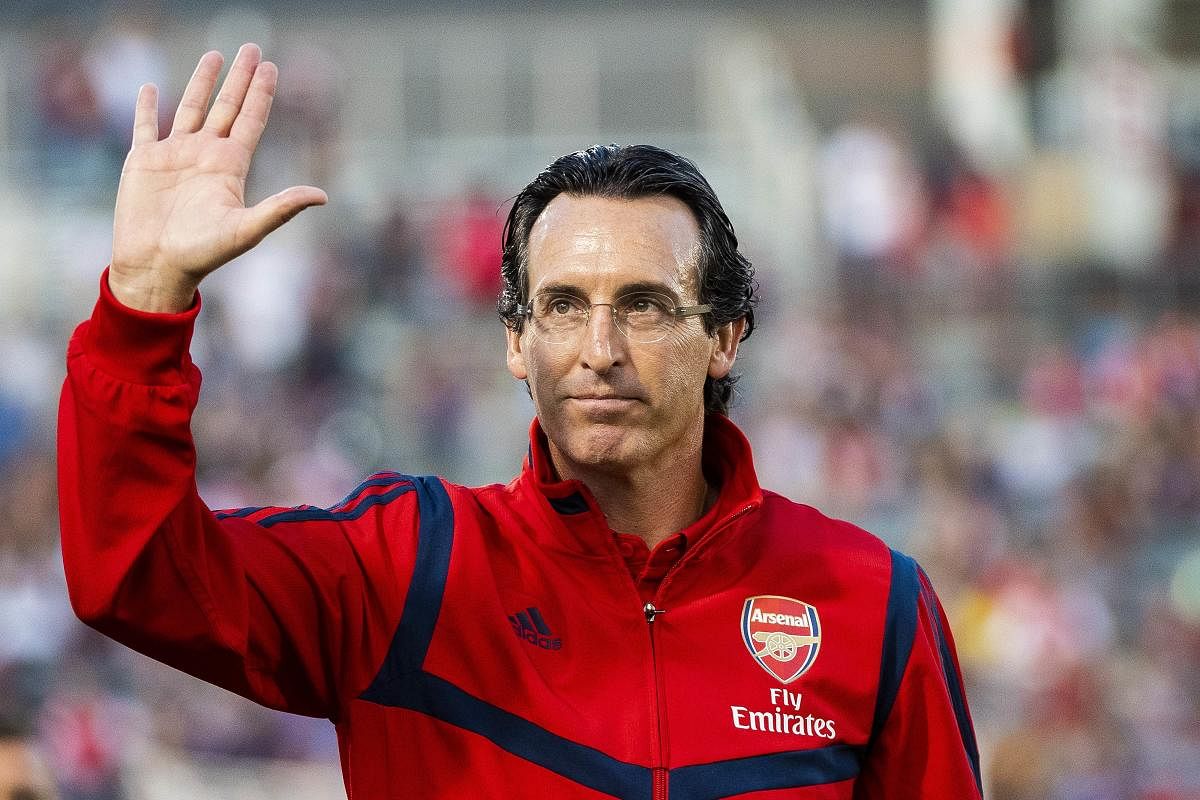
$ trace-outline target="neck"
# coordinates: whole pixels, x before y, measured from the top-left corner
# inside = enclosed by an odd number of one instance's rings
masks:
[[[701,456],[703,437],[703,423],[695,435],[688,437],[685,447],[672,448],[672,452],[655,461],[616,471],[606,470],[572,461],[550,442],[549,449],[552,462],[560,478],[579,480],[587,486],[614,531],[638,535],[652,549],[661,541],[685,528],[700,518],[716,499],[716,491],[708,485],[703,473]]]

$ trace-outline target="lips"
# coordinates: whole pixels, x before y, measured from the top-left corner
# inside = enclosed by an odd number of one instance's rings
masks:
[[[579,395],[571,395],[569,399],[592,401],[621,400],[628,400],[633,401],[641,398],[632,396],[612,394],[581,394]]]
[[[621,395],[609,394],[596,394],[594,395],[573,395],[568,398],[571,403],[588,415],[600,417],[607,417],[622,414],[628,411],[639,402],[638,398]]]

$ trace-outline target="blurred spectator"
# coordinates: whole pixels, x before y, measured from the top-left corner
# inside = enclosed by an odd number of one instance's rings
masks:
[[[962,152],[949,144],[933,149],[928,164],[930,197],[928,223],[918,269],[929,288],[928,296],[955,308],[993,308],[1005,302],[1013,288],[1010,257],[1013,246],[1012,214],[1003,187],[970,164]]]
[[[55,187],[72,187],[77,193],[79,186],[98,183],[109,189],[113,184],[112,170],[120,166],[109,146],[105,115],[95,77],[87,63],[85,42],[74,33],[64,29],[51,35],[39,55],[34,93],[36,99],[37,127],[35,134],[40,144],[37,163],[42,178]]]
[[[427,319],[435,314],[430,307],[437,295],[426,255],[426,230],[412,219],[411,204],[399,197],[392,197],[383,204],[383,214],[365,236],[352,239],[347,243],[345,257],[349,260],[339,276],[346,285],[341,291],[349,293],[347,307],[341,313],[361,314],[365,305],[378,304],[408,318]]]
[[[36,94],[38,109],[48,137],[60,137],[64,140],[84,141],[100,137],[103,133],[105,122],[93,78],[84,62],[84,43],[74,39],[64,37],[51,40],[42,54]],[[45,147],[57,147],[52,142],[46,141]]]
[[[139,87],[145,82],[152,82],[161,87],[169,86],[166,54],[161,43],[160,24],[162,10],[155,0],[141,0],[112,8],[99,35],[93,38],[83,62],[97,100],[106,135],[120,154],[119,165],[128,149],[134,106]],[[168,93],[159,99],[160,131],[169,132],[174,106]]]
[[[500,286],[499,272],[501,260],[500,245],[506,210],[485,187],[474,185],[460,198],[453,201],[443,214],[439,232],[439,264],[441,279],[450,288],[452,299],[467,303],[473,309],[493,309]]]
[[[61,787],[64,800],[120,800],[124,797],[120,779],[120,761],[117,738],[123,721],[114,714],[108,697],[97,691],[93,693],[74,692],[55,697],[44,711],[44,739],[48,743],[52,767]]]
[[[824,146],[819,165],[821,205],[826,233],[838,252],[843,291],[869,295],[881,277],[911,270],[912,248],[923,226],[925,213],[922,178],[910,155],[890,134],[874,125],[849,125],[836,131]]]
[[[38,754],[33,740],[28,731],[18,726],[0,719],[0,800],[58,800],[58,795],[50,774]]]
[[[322,186],[336,185],[340,164],[340,122],[343,112],[341,79],[343,74],[338,56],[315,43],[295,36],[285,36],[279,49],[280,78],[272,108],[272,123],[261,163],[256,158],[257,174],[268,174],[282,185],[306,183]]]

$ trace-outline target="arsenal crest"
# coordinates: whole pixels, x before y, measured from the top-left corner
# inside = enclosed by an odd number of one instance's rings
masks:
[[[751,654],[760,666],[780,682],[787,684],[804,674],[814,663],[819,651],[821,635],[818,613],[815,607],[801,601],[781,596],[762,595],[746,598],[741,621],[741,628],[744,641]]]

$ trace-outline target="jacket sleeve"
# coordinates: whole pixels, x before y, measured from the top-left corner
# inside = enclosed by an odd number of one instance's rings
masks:
[[[855,800],[975,800],[982,797],[978,750],[950,629],[941,605],[924,571],[911,559],[893,551],[893,571],[874,729],[854,796]]]
[[[363,689],[384,657],[403,605],[416,548],[417,502],[403,476],[388,473],[370,479],[341,504],[330,509],[246,509],[232,513],[212,513],[198,496],[190,421],[202,380],[187,351],[200,302],[181,314],[149,314],[122,306],[109,291],[106,271],[92,317],[77,328],[68,345],[67,372],[59,409],[58,452],[60,524],[68,589],[74,610],[85,623],[140,652],[274,708],[333,719],[348,697]]]

